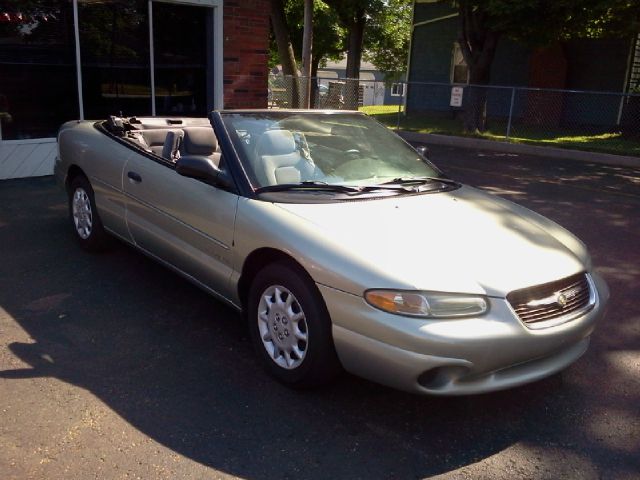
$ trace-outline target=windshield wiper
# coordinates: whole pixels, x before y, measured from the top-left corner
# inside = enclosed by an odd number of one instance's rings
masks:
[[[399,177],[394,179],[390,181],[384,182],[380,185],[392,185],[396,184],[401,185],[421,185],[427,183],[438,182],[454,186],[460,186],[460,183],[448,178],[444,177],[421,176],[419,177]]]
[[[372,185],[362,186],[335,184],[331,184],[320,181],[305,181],[295,184],[280,184],[264,186],[255,190],[256,193],[275,192],[302,190],[327,192],[342,193],[350,195],[354,195],[376,191],[384,190],[389,191],[397,191],[405,193],[413,193],[414,189],[409,189],[402,186],[384,185]]]
[[[290,183],[271,185],[260,187],[255,190],[256,193],[275,192],[297,190],[307,190],[322,191],[344,193],[359,193],[360,191],[359,187],[354,187],[337,184],[329,184],[325,182],[315,181],[304,181],[299,183]]]

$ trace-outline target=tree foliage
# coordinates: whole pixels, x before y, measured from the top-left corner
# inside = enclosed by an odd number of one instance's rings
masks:
[[[351,68],[346,76],[358,78],[360,63],[359,57],[371,62],[391,80],[405,72],[411,28],[412,0],[314,0],[313,37],[313,56],[312,75],[315,75],[319,66],[324,66],[328,60],[340,60],[346,52],[351,58]],[[297,59],[301,59],[302,53],[304,0],[284,0],[283,5],[292,46]],[[274,40],[271,49],[270,66],[275,66],[279,61]]]
[[[637,32],[639,25],[640,3],[635,0],[555,0],[551,2],[544,0],[503,0],[471,1],[461,0],[458,4],[468,4],[487,16],[487,27],[494,31],[529,44],[544,44],[554,41],[575,38],[590,38],[627,35],[631,32]]]
[[[636,0],[555,0],[551,2],[544,0],[456,0],[460,21],[459,38],[465,59],[473,73],[474,67],[484,71],[486,62],[491,63],[498,39],[502,37],[507,37],[532,45],[541,45],[572,38],[592,38],[610,36],[627,36],[640,30],[640,3]],[[479,75],[480,83],[486,83],[489,79]]]
[[[406,72],[409,45],[410,41],[413,6],[413,0],[388,0],[387,5],[374,15],[370,16],[366,29],[364,41],[364,58],[374,64],[376,68],[385,74],[385,79],[390,81],[398,80],[401,75]]]
[[[345,30],[341,25],[335,12],[321,0],[314,0],[313,33],[313,55],[312,76],[317,70],[318,66],[326,65],[327,60],[340,60],[345,50],[344,42]],[[296,58],[301,58],[302,50],[304,1],[300,0],[289,0],[285,7],[285,11]]]
[[[347,78],[355,79],[359,77],[360,68],[363,51],[363,45],[365,28],[369,19],[379,14],[385,8],[385,2],[382,0],[325,0],[326,3],[335,11],[340,22],[347,32],[346,43],[347,59],[346,74]]]

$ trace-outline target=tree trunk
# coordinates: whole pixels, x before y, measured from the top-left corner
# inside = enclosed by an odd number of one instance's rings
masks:
[[[489,29],[487,25],[487,14],[480,8],[476,8],[467,0],[459,0],[458,7],[460,24],[459,33],[459,43],[466,63],[469,69],[469,80],[470,86],[466,90],[466,104],[464,120],[464,127],[467,132],[484,132],[486,128],[487,90],[484,86],[489,84],[491,67],[495,54],[500,34]]]
[[[366,25],[366,18],[364,14],[364,10],[359,10],[352,23],[348,27],[349,34],[348,39],[348,45],[346,75],[347,79],[344,98],[345,108],[355,110],[358,108],[359,91],[359,78],[362,54],[362,49],[365,25]]]
[[[304,0],[304,22],[302,54],[304,93],[304,108],[310,108],[311,102],[311,81],[313,30],[313,0]]]
[[[290,107],[297,107],[299,104],[299,77],[293,48],[291,43],[282,0],[271,0],[271,8],[270,17],[272,26],[276,40],[278,50],[278,54],[282,69],[283,74],[289,77],[291,84],[286,86],[290,90],[291,98]]]
[[[486,131],[487,125],[487,120],[486,116],[487,110],[487,87],[483,86],[488,84],[490,80],[490,67],[476,65],[474,69],[470,69],[470,86],[466,88],[468,92],[467,105],[464,118],[464,125],[465,131],[474,133]]]

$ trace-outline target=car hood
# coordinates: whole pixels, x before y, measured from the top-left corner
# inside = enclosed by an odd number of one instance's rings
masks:
[[[306,204],[277,204],[281,208],[314,225],[319,234],[341,252],[344,257],[353,259],[355,265],[368,264],[387,284],[363,286],[367,288],[407,288],[436,291],[476,293],[502,297],[513,290],[553,281],[587,269],[579,251],[585,247],[568,232],[550,221],[524,208],[467,186],[451,192],[336,203]]]

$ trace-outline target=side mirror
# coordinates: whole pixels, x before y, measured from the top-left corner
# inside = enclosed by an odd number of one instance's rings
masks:
[[[429,151],[428,147],[424,145],[419,145],[421,146],[416,147],[416,151],[420,154],[419,155],[425,159],[428,159]]]
[[[225,188],[229,188],[233,185],[225,172],[217,167],[212,160],[206,157],[193,157],[187,156],[181,158],[176,161],[175,166],[176,172],[183,176],[200,180],[215,186]]]

